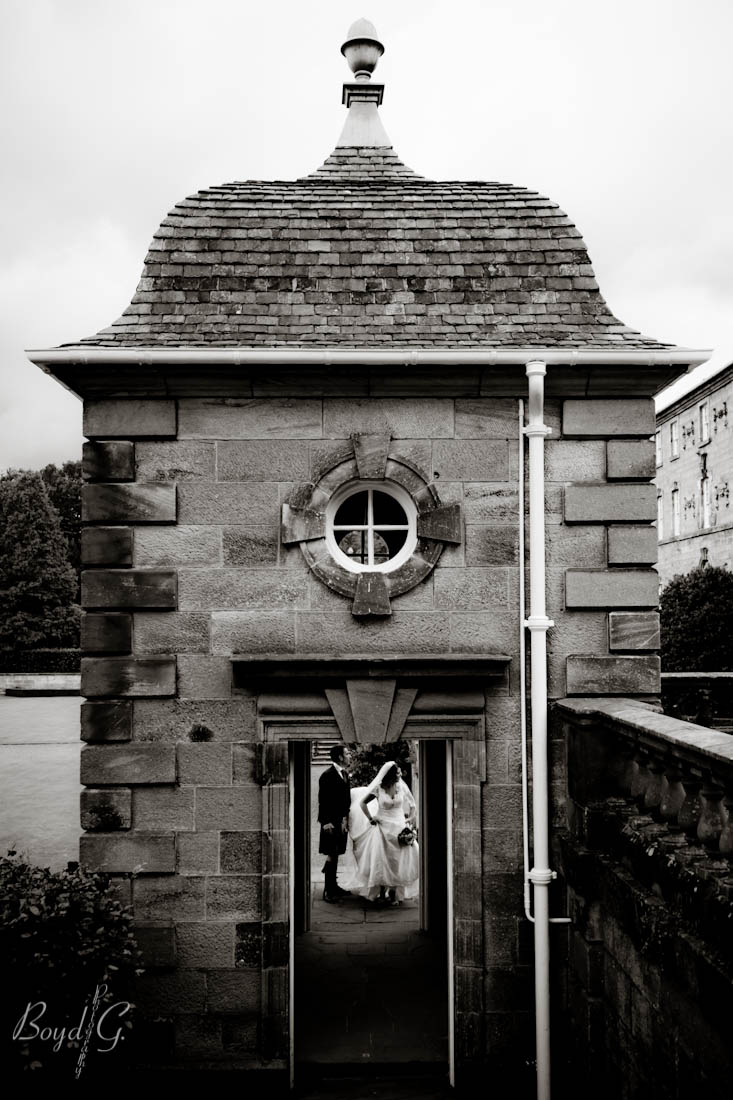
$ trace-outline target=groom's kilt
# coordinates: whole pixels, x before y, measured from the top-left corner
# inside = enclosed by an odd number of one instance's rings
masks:
[[[340,823],[334,826],[333,830],[327,831],[321,826],[319,842],[319,853],[329,856],[338,856],[345,853],[347,845],[347,835],[342,829]]]

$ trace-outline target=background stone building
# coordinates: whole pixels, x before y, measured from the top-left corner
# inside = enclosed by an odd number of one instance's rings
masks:
[[[402,736],[418,740],[445,802],[424,824],[429,837],[447,813],[448,829],[428,866],[433,898],[448,898],[446,954],[453,1064],[458,1079],[474,1070],[531,1064],[534,1057],[531,931],[524,911],[522,744],[524,690],[527,364],[546,372],[544,408],[534,409],[534,441],[545,435],[545,485],[534,499],[545,527],[547,602],[527,622],[549,640],[549,700],[624,696],[653,702],[659,691],[653,394],[703,355],[661,345],[618,322],[601,298],[580,232],[553,202],[512,184],[426,181],[401,162],[378,121],[383,88],[368,79],[381,49],[369,24],[350,34],[355,80],[343,87],[348,119],[339,143],[320,169],[291,183],[251,181],[212,187],[178,203],[156,231],[133,302],[116,322],[91,338],[32,357],[84,400],[85,447],[82,713],[82,861],[110,873],[133,910],[150,969],[140,983],[140,1003],[152,1040],[149,1063],[169,1067],[287,1070],[292,1029],[293,943],[304,906],[303,816],[297,794],[304,747],[321,737],[376,743]],[[564,1026],[597,1017],[593,988],[566,980],[568,925],[553,927],[555,1019]],[[555,839],[581,818],[582,790],[567,791],[568,722],[551,727],[550,814]],[[562,877],[550,890],[554,916],[566,911]],[[574,967],[582,970],[584,934],[571,929]],[[545,719],[542,707],[530,716],[536,736]]]
[[[733,364],[709,363],[679,379],[656,397],[656,449],[659,553],[658,570],[663,585],[677,574],[685,574],[703,562],[730,568],[733,564],[733,506],[730,499],[730,483],[733,470],[733,422],[729,413],[733,408]]]

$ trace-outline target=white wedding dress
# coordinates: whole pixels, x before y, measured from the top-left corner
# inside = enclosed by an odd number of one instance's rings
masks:
[[[412,794],[403,780],[399,781],[393,798],[382,786],[352,789],[349,827],[356,867],[352,878],[345,885],[350,892],[373,900],[379,895],[381,887],[394,888],[396,899],[401,901],[417,896],[419,887],[419,851],[417,842],[407,845],[399,845],[398,834],[404,829],[407,816],[414,813],[415,803]],[[368,804],[369,813],[379,818],[377,826],[370,825],[359,803],[369,789],[377,796],[378,806],[372,799]]]

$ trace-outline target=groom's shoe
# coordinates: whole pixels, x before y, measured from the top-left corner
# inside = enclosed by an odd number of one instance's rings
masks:
[[[324,890],[323,895],[323,901],[330,903],[337,903],[341,900],[339,895],[330,893]]]

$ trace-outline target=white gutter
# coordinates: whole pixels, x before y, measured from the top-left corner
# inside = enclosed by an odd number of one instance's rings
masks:
[[[549,886],[555,875],[549,868],[549,852],[547,706],[546,632],[553,624],[546,614],[544,482],[544,438],[551,431],[544,423],[544,392],[545,362],[533,358],[525,365],[528,382],[528,424],[523,430],[529,441],[530,604],[530,614],[525,624],[530,631],[532,750],[533,865],[528,877],[534,888],[535,1021],[536,1041],[537,1100],[550,1100],[549,895]]]
[[[538,359],[546,363],[570,366],[693,366],[704,362],[711,357],[711,351],[677,348],[657,349],[507,348],[495,348],[458,350],[454,347],[414,349],[300,348],[276,347],[269,348],[99,347],[81,345],[48,349],[32,349],[25,352],[32,362],[51,373],[54,367],[80,365],[204,366],[208,364],[288,366],[293,365],[345,366],[349,365],[442,366],[525,366],[528,360]]]

